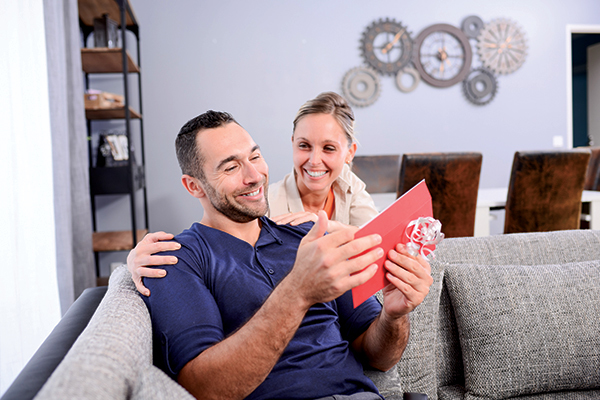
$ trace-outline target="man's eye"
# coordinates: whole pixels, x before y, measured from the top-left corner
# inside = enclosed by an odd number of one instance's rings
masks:
[[[234,171],[237,167],[238,166],[231,166],[226,168],[225,167],[225,172],[230,172]]]

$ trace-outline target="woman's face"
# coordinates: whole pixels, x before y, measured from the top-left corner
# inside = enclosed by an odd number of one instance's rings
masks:
[[[340,174],[345,163],[351,162],[356,150],[356,144],[349,145],[346,135],[334,116],[327,114],[309,114],[298,121],[292,138],[293,148],[293,159],[298,188],[302,195],[309,192],[329,191],[331,185]]]

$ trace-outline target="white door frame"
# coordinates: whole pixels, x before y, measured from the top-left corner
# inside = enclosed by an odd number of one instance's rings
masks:
[[[566,70],[567,92],[567,140],[566,147],[569,149],[573,147],[573,108],[572,101],[573,103],[572,92],[572,51],[571,42],[573,33],[581,33],[600,34],[600,25],[566,25]]]

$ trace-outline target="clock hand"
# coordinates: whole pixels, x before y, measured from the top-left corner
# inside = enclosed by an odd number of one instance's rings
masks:
[[[392,41],[390,42],[381,50],[383,54],[387,54],[388,51],[390,51],[394,44],[397,43],[400,38],[406,29],[407,28],[404,28],[398,32],[394,37]]]

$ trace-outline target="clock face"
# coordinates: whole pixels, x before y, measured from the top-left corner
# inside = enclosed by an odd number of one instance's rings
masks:
[[[419,71],[421,78],[432,86],[441,87],[449,87],[463,80],[469,72],[471,66],[472,56],[472,50],[468,39],[464,33],[459,29],[453,26],[446,24],[437,24],[424,29],[419,35],[415,41],[415,67]]]
[[[406,27],[392,19],[381,19],[372,23],[364,32],[361,42],[361,47],[364,59],[369,65],[382,74],[391,75],[395,74],[408,64],[411,60],[413,47],[413,43],[408,32]]]

